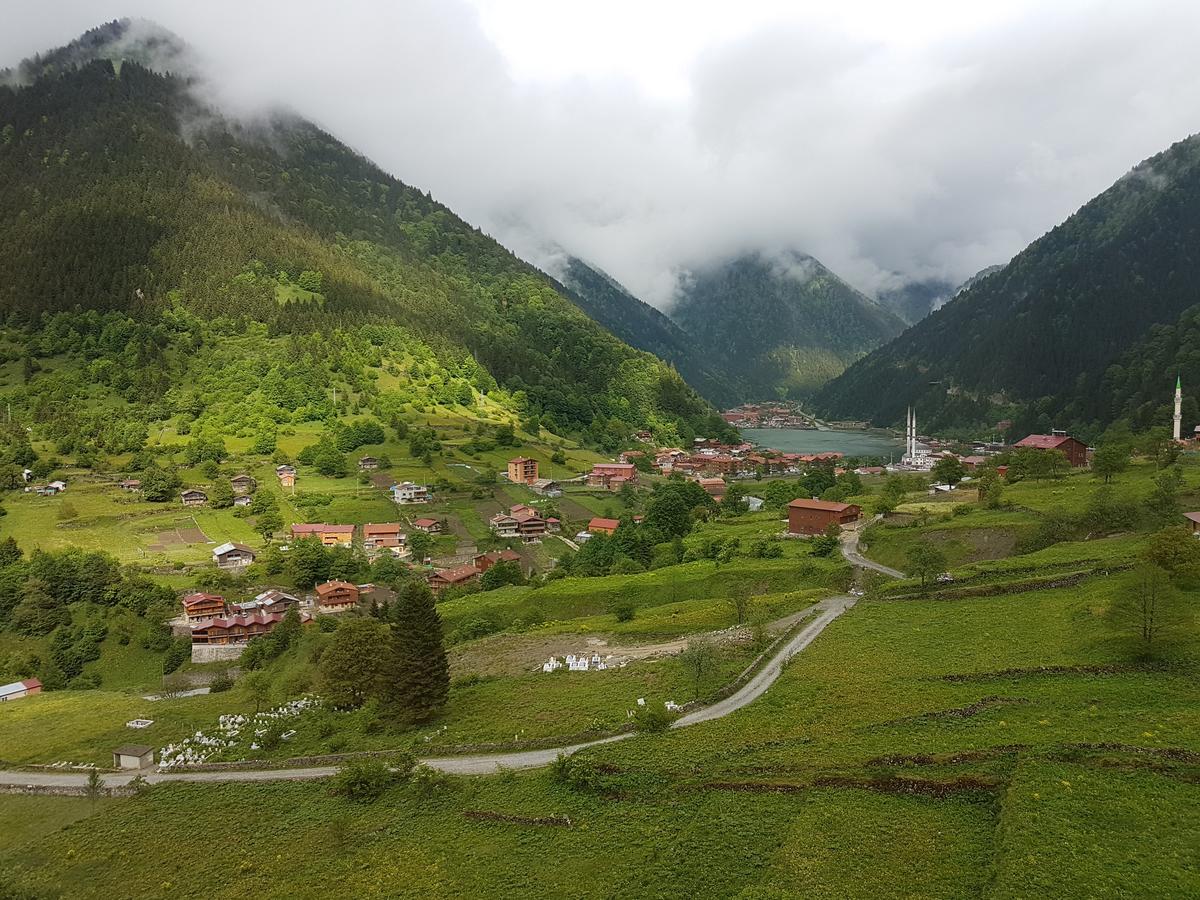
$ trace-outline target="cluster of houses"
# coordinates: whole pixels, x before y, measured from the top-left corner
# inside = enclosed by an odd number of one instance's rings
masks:
[[[507,549],[477,554],[471,562],[455,567],[435,570],[427,578],[428,583],[435,596],[449,589],[467,586],[476,583],[488,569],[500,562],[510,562],[523,565],[522,557],[516,551]]]
[[[233,505],[238,508],[251,506],[252,501],[251,494],[257,489],[257,482],[252,476],[243,473],[232,477],[230,482],[234,495]],[[206,492],[197,488],[188,488],[180,492],[180,499],[183,506],[188,507],[198,507],[207,505],[209,499]],[[126,479],[119,484],[122,490],[133,492],[141,491],[141,482],[134,479]]]
[[[758,404],[748,403],[724,412],[720,415],[726,422],[737,427],[803,429],[812,429],[816,427],[810,419],[804,415],[795,406],[784,404]]]
[[[489,520],[489,527],[499,539],[519,539],[528,543],[540,541],[545,535],[558,533],[561,527],[561,522],[557,517],[545,516],[538,510],[527,505],[520,504],[512,506],[507,512],[498,513]]]
[[[407,537],[400,523],[367,523],[361,526],[351,524],[297,523],[289,528],[293,539],[316,538],[324,547],[348,546],[352,545],[357,531],[361,530],[363,549],[370,553],[387,551],[398,557],[406,556]],[[429,523],[439,524],[432,520],[417,519],[413,526],[424,531],[430,530]]]
[[[67,487],[65,481],[59,480],[55,480],[43,485],[27,486],[24,491],[34,493],[40,496],[55,496],[65,491]]]
[[[316,614],[335,615],[358,609],[362,600],[375,594],[379,590],[372,584],[357,585],[342,580],[332,580],[315,586],[314,596],[307,601],[288,593],[273,589],[263,591],[250,601],[230,602],[220,595],[206,592],[191,593],[182,598],[183,614],[189,628],[193,645],[229,645],[244,644],[253,638],[270,633],[290,609],[299,609],[302,623],[307,624]]]
[[[523,484],[530,488],[533,492],[545,497],[557,497],[562,495],[562,490],[560,485],[556,480],[540,477],[538,461],[527,457],[518,457],[508,461],[504,475],[509,482],[515,484]]]

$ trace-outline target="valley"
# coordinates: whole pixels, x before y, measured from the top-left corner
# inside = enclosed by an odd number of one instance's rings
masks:
[[[902,204],[857,238],[771,224],[772,203],[760,196],[762,227],[734,227],[746,175],[714,144],[704,155],[741,173],[728,221],[707,209],[701,184],[687,228],[639,169],[641,213],[673,234],[651,253],[601,178],[571,206],[578,241],[619,256],[660,310],[566,247],[540,204],[504,206],[484,189],[518,171],[499,151],[475,189],[494,219],[475,224],[360,153],[294,109],[221,107],[205,66],[182,39],[152,23],[125,18],[0,72],[0,734],[0,897],[819,897],[873,898],[1183,897],[1200,895],[1200,364],[1191,236],[1200,204],[1197,138],[1186,138],[1138,167],[1002,266],[988,266],[962,284],[931,258],[867,257],[879,234],[918,228]],[[557,151],[537,119],[480,131],[469,114],[434,137],[446,158],[522,130],[522,165]],[[809,239],[875,290],[870,296],[800,249]],[[786,202],[837,222],[813,190]],[[978,266],[1005,243],[952,247]],[[763,127],[718,120],[726,141]],[[494,226],[518,236],[524,258],[491,235]],[[904,181],[936,195],[946,188],[905,171]],[[426,139],[415,112],[402,149]],[[800,98],[764,104],[772,122]]]

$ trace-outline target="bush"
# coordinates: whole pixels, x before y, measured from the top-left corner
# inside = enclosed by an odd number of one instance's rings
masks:
[[[331,793],[336,796],[342,796],[359,803],[369,803],[375,801],[400,780],[398,774],[394,772],[388,764],[380,760],[369,759],[350,762],[342,766],[334,778]]]
[[[634,620],[636,609],[632,602],[625,601],[615,605],[613,611],[618,622],[628,622]]]
[[[211,680],[209,684],[210,693],[221,693],[231,690],[234,684],[234,680],[228,672],[218,672]]]
[[[427,799],[446,790],[450,785],[450,778],[445,773],[422,764],[412,769],[410,776],[410,781],[417,796],[422,799]]]
[[[664,703],[658,702],[647,702],[644,706],[640,706],[635,714],[634,719],[637,730],[644,733],[662,733],[667,731],[675,717],[666,707]]]

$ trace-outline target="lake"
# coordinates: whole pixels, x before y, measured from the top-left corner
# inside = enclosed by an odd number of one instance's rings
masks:
[[[897,459],[904,454],[904,444],[902,439],[881,431],[845,430],[832,429],[826,430],[741,428],[741,433],[745,440],[781,451],[809,454],[828,452],[840,452],[849,457],[860,456],[893,456]]]

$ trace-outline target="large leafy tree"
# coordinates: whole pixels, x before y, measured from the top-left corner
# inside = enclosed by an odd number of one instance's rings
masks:
[[[342,709],[357,708],[380,691],[389,659],[390,645],[386,628],[372,619],[353,619],[340,624],[329,645],[322,654],[320,662],[320,676],[323,694],[334,707]]]

